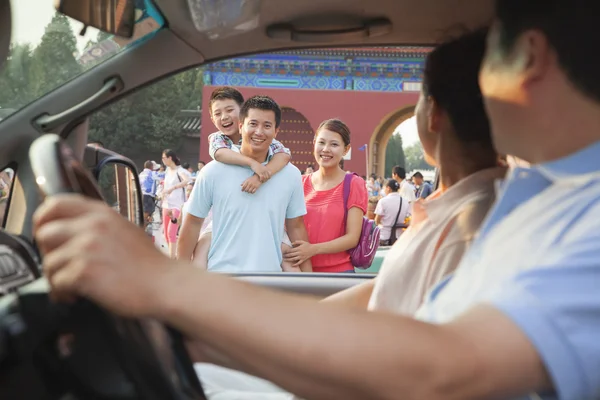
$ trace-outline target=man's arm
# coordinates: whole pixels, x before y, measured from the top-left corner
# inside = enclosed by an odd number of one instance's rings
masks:
[[[322,300],[324,302],[332,304],[346,306],[366,310],[367,308],[374,289],[376,278],[375,278],[334,294]]]
[[[211,173],[211,167],[206,167],[198,176],[188,200],[187,201],[188,209],[186,215],[182,215],[183,219],[183,224],[180,231],[177,243],[177,259],[186,261],[191,260],[195,248],[198,241],[202,226],[205,218],[208,214],[213,204],[213,177],[214,173]]]
[[[375,313],[324,304],[305,297],[278,292],[193,268],[187,263],[169,260],[145,238],[143,231],[111,211],[101,202],[74,195],[61,195],[47,199],[35,214],[34,233],[44,256],[44,270],[56,299],[72,299],[75,294],[85,296],[119,315],[156,318],[174,327],[218,353],[220,359],[266,379],[304,398],[319,399],[433,399],[474,399],[507,398],[536,391],[544,392],[552,388],[540,358],[532,344],[513,321],[527,329],[556,372],[565,363],[557,382],[580,381],[579,391],[572,391],[564,398],[591,398],[596,377],[597,347],[582,347],[583,343],[595,343],[598,320],[589,296],[598,299],[598,292],[594,284],[598,274],[596,238],[589,259],[583,260],[571,251],[566,253],[564,274],[556,277],[557,266],[530,271],[504,287],[508,294],[492,302],[511,318],[491,306],[478,306],[447,325],[434,325],[387,313]],[[576,350],[585,350],[590,356],[584,357]],[[558,358],[551,350],[558,345]]]
[[[199,218],[187,213],[184,217],[183,224],[180,231],[177,243],[177,260],[191,260],[195,248],[199,238],[204,219],[205,218]]]
[[[303,216],[286,220],[286,227],[289,238],[292,243],[299,240],[307,242],[309,240],[307,231],[304,222]],[[313,272],[312,266],[310,258],[299,265],[302,272]]]
[[[242,368],[246,372],[262,377],[302,397],[314,399],[344,398],[349,399],[398,399],[472,399],[505,398],[550,389],[550,381],[534,348],[524,335],[508,318],[492,307],[479,306],[451,324],[439,326],[423,323],[406,317],[368,312],[316,303],[312,300],[275,292],[218,276],[209,276],[198,271],[173,268],[170,280],[162,282],[162,309],[156,316],[181,330],[216,352],[214,358],[204,351],[204,360]],[[220,298],[202,307],[195,307],[198,297],[208,299]],[[357,346],[367,338],[377,346]],[[324,336],[335,340],[323,340]]]

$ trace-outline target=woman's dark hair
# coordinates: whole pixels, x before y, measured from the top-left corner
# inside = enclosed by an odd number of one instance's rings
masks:
[[[174,151],[170,149],[167,149],[163,151],[163,153],[167,158],[171,158],[176,165],[179,166],[181,165],[181,161],[180,160]]]
[[[329,119],[322,122],[316,130],[316,134],[323,129],[326,129],[333,132],[337,133],[341,136],[345,146],[346,147],[350,145],[350,130],[348,126],[342,121],[338,119]]]
[[[489,148],[493,148],[489,122],[479,85],[478,78],[486,47],[487,28],[482,28],[445,42],[437,46],[427,57],[423,74],[423,95],[432,98],[441,109],[445,110],[449,117],[458,138],[465,143],[478,143]]]
[[[399,190],[400,186],[398,182],[396,180],[392,179],[388,179],[386,183],[386,186],[389,187],[392,191],[396,192]]]

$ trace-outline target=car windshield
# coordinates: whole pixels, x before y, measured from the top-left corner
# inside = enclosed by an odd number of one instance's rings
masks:
[[[127,48],[147,38],[162,27],[164,21],[147,0],[136,0],[136,24],[133,38],[127,39],[113,36],[90,27],[82,34],[83,24],[55,11],[52,0],[19,0],[11,2],[13,18],[13,22],[10,52],[7,61],[0,70],[0,121],[35,100]]]

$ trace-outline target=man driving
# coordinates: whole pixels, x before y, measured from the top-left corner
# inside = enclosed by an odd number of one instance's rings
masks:
[[[496,19],[489,35],[487,53],[479,77],[498,151],[531,162],[531,168],[515,168],[499,189],[499,199],[455,274],[435,288],[415,318],[336,307],[300,296],[281,293],[190,268],[190,264],[166,259],[139,230],[101,203],[75,195],[51,196],[39,209],[35,217],[36,238],[44,256],[44,268],[56,298],[64,301],[82,295],[121,315],[156,318],[179,329],[190,338],[195,358],[256,375],[306,399],[522,399],[534,393],[545,399],[591,399],[600,397],[600,289],[600,157],[600,78],[600,59],[594,51],[600,44],[596,27],[600,4],[595,0],[496,0]]]

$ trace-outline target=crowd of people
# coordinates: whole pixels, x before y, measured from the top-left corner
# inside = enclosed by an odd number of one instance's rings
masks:
[[[209,271],[267,268],[277,272],[285,260],[301,270],[344,271],[351,266],[344,252],[355,245],[367,206],[367,183],[352,175],[346,204],[344,185],[347,174],[338,166],[351,141],[348,127],[338,120],[324,121],[315,134],[315,158],[320,168],[302,177],[285,152],[271,149],[280,123],[280,109],[272,99],[258,95],[243,102],[229,97],[230,88],[214,94],[211,109],[222,147],[236,153],[207,164],[195,180],[173,261],[161,255],[139,230],[98,202],[72,195],[49,198],[36,213],[36,237],[45,257],[44,270],[57,298],[84,295],[120,315],[155,318],[181,330],[190,339],[189,348],[209,399],[360,399],[365,398],[448,399],[594,399],[600,394],[600,348],[597,338],[600,311],[599,282],[600,119],[599,59],[590,52],[600,41],[595,28],[600,2],[585,0],[495,0],[496,21],[491,28],[468,33],[437,46],[426,60],[422,90],[416,109],[418,132],[428,161],[439,169],[439,187],[426,197],[409,202],[411,222],[388,253],[377,278],[322,300],[273,291],[191,267],[203,224],[212,209],[213,232],[206,265]],[[402,178],[386,183],[380,209],[381,219],[403,212]],[[214,109],[226,109],[227,116],[216,117]],[[80,251],[77,243],[94,243]],[[284,248],[286,233],[292,246]]]

